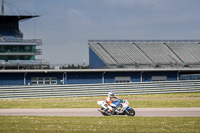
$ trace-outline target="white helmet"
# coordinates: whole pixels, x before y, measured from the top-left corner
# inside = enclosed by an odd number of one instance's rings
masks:
[[[108,94],[109,97],[114,97],[114,94],[111,90]]]

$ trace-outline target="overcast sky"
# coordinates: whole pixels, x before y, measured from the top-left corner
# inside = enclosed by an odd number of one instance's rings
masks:
[[[196,39],[200,39],[200,0],[5,0],[10,3],[11,3],[21,9],[40,15],[41,17],[33,19],[20,23],[20,28],[24,35],[24,39],[43,39],[43,45],[41,48],[43,49],[43,55],[36,58],[45,59],[52,64],[73,64],[82,63],[84,59],[88,62],[89,58],[88,43],[88,39],[94,40],[101,39],[111,40],[113,39],[117,40],[124,39],[134,40],[143,39]]]

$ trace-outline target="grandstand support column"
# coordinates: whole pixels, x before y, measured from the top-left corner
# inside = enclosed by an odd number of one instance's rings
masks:
[[[69,83],[67,82],[68,78],[67,80],[68,76],[68,73],[65,72],[64,75],[65,75],[64,84],[65,84]]]
[[[65,71],[63,74],[63,85],[65,85],[65,81],[66,73]]]
[[[142,82],[143,76],[143,70],[140,74],[140,82]]]
[[[179,79],[180,71],[178,71],[177,74],[177,81],[181,80]]]
[[[27,73],[25,71],[24,76],[24,85],[26,85],[26,77]]]
[[[102,84],[104,84],[104,76],[105,72],[103,72],[102,75]]]

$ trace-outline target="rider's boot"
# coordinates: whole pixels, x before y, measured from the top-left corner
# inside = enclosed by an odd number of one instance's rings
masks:
[[[98,111],[99,111],[106,114],[110,116],[112,115],[110,111],[108,110],[104,110],[98,109]]]
[[[109,111],[108,109],[107,114],[111,116],[112,115],[114,115],[114,111],[110,110]]]
[[[104,113],[109,115],[109,116],[113,115],[111,113],[111,109],[110,111],[108,108],[104,110]]]

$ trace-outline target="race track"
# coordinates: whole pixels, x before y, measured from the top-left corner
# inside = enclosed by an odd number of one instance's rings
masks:
[[[102,116],[100,112],[97,111],[97,108],[67,108],[65,109],[0,109],[0,116],[71,116],[98,117]],[[136,114],[136,116],[145,117],[200,117],[200,108],[135,108]]]

